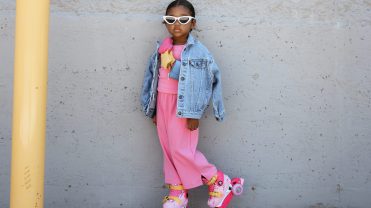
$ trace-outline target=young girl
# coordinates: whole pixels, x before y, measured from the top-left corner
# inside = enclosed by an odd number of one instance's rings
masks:
[[[212,96],[214,115],[218,121],[222,121],[224,117],[224,108],[223,104],[220,72],[212,56],[205,46],[193,37],[190,33],[196,26],[195,11],[193,5],[186,0],[177,0],[170,3],[166,10],[166,15],[162,18],[171,37],[164,39],[150,58],[148,67],[145,72],[141,100],[143,110],[147,116],[151,117],[156,125],[159,138],[163,153],[165,182],[170,190],[169,195],[164,198],[163,208],[186,208],[188,201],[187,190],[204,184],[209,187],[209,193],[208,206],[213,207],[226,207],[234,194],[238,195],[242,192],[243,178],[231,179],[212,164],[208,162],[202,153],[196,150],[199,133],[199,120],[207,107]]]

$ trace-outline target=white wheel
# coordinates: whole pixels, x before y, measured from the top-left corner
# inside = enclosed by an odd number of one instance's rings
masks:
[[[243,192],[243,186],[240,184],[235,184],[234,186],[233,184],[232,190],[233,194],[237,196],[241,195]]]

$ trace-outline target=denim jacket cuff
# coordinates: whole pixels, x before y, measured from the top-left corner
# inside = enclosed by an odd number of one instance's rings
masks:
[[[219,122],[220,122],[224,121],[224,117],[225,113],[221,113],[223,114],[215,115],[216,120]]]

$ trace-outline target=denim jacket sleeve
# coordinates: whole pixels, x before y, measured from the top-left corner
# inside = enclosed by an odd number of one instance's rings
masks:
[[[144,73],[144,77],[141,94],[140,98],[142,109],[145,112],[149,102],[150,97],[151,87],[153,75],[153,61],[155,54],[154,52],[149,59],[147,66]]]
[[[218,121],[223,121],[225,113],[222,94],[221,74],[221,73],[213,57],[211,55],[210,64],[210,68],[212,75],[212,96],[213,110],[215,117]]]

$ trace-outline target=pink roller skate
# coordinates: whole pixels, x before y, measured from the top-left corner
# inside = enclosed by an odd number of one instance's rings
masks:
[[[209,207],[223,208],[227,208],[228,205],[232,199],[235,194],[237,196],[242,194],[243,190],[244,179],[242,178],[233,178],[232,180],[226,175],[220,171],[218,171],[216,176],[214,176],[211,180],[207,181],[204,180],[205,184],[209,186],[209,196],[208,203]]]
[[[183,187],[182,185],[167,185],[167,186],[170,190],[169,196],[165,196],[163,200],[163,208],[187,208],[188,200],[188,196],[187,192]]]

